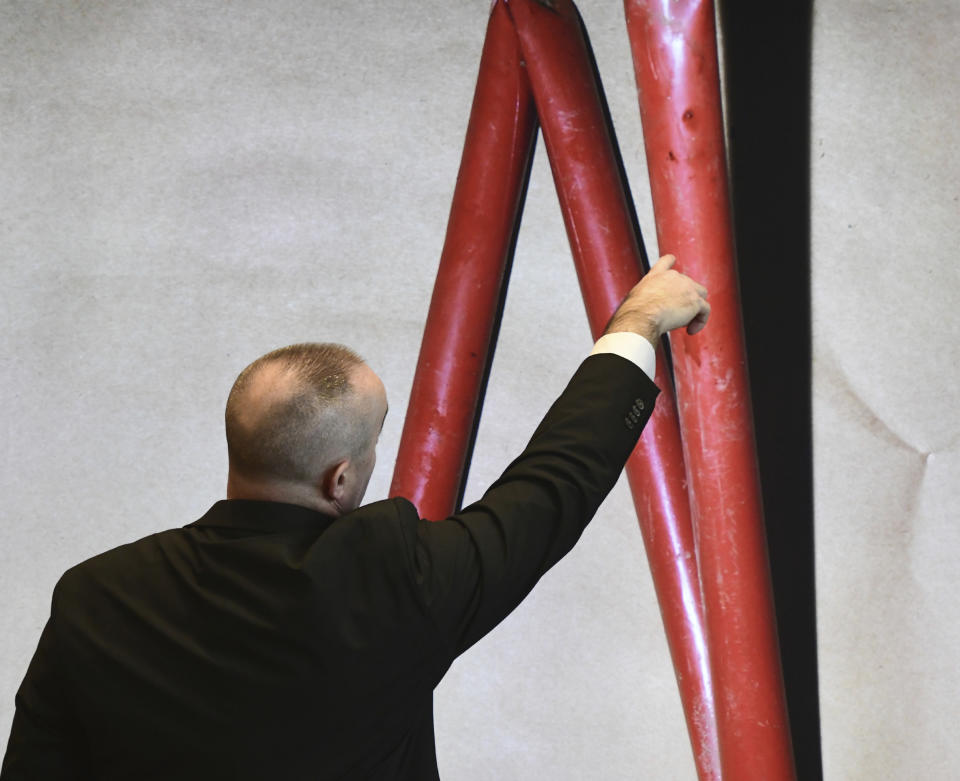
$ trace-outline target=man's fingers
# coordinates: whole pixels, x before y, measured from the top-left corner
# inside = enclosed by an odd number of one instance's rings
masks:
[[[687,333],[692,336],[702,330],[706,326],[710,313],[710,305],[705,300],[700,311],[687,326]]]

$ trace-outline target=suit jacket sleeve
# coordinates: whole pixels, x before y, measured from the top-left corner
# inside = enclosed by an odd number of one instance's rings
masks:
[[[434,522],[417,519],[415,534],[411,522],[403,523],[415,581],[424,603],[453,658],[490,631],[522,601],[544,573],[571,549],[607,494],[612,489],[653,408],[659,390],[639,367],[617,355],[601,354],[587,358],[539,425],[525,450],[478,501],[444,521]],[[410,518],[416,511],[406,503]]]
[[[54,608],[43,631],[23,682],[15,698],[16,708],[7,749],[0,774],[1,781],[18,781],[22,779],[43,779],[47,781],[79,781],[87,778],[74,715],[71,708],[68,687],[61,674],[58,656],[55,608],[58,597],[59,584],[53,595]]]

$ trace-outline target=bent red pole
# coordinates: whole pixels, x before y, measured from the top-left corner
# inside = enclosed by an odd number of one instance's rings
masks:
[[[699,546],[698,553],[714,682],[723,777],[734,780],[781,781],[795,777],[770,582],[728,194],[713,3],[708,0],[624,0],[634,62],[659,245],[678,257],[677,268],[706,285],[712,310],[709,326],[695,337],[678,330],[670,335],[685,457]]]
[[[501,1],[492,7],[445,240],[426,323],[389,495],[403,495],[416,505],[422,517],[439,520],[453,512],[460,495],[498,322],[499,306],[504,294],[537,130],[537,120],[526,75],[521,67],[515,32]]]
[[[618,303],[641,277],[641,249],[602,101],[576,9],[569,0],[552,0],[550,9],[530,0],[508,0],[531,82],[593,337],[599,337]],[[709,663],[704,638],[703,616],[676,408],[664,357],[660,350],[656,382],[663,389],[651,420],[628,462],[627,471],[678,682],[699,777],[705,781],[720,778]]]

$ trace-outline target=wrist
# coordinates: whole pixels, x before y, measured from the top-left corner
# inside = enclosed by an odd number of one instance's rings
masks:
[[[604,333],[630,332],[644,337],[655,349],[659,343],[661,333],[659,325],[653,317],[645,316],[639,316],[635,313],[630,317],[615,317],[608,325]]]

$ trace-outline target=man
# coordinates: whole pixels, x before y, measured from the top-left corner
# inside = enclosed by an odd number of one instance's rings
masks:
[[[51,613],[20,691],[1,779],[77,779],[437,779],[431,693],[454,659],[511,612],[547,570],[571,549],[619,474],[654,406],[653,345],[671,328],[699,332],[710,316],[704,288],[671,268],[675,258],[666,255],[624,300],[601,338],[519,456],[479,501],[441,522],[422,521],[407,500],[395,499],[359,506],[374,466],[376,441],[388,406],[383,384],[350,350],[334,345],[297,345],[264,355],[240,373],[227,402],[226,425],[230,464],[226,497],[196,522],[106,552],[67,571],[54,590]]]

